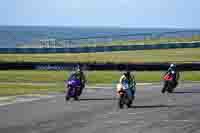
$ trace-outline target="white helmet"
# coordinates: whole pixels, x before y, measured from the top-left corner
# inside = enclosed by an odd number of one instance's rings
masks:
[[[174,64],[170,64],[170,68],[176,68],[176,65]]]
[[[170,67],[175,67],[175,64],[170,64]]]

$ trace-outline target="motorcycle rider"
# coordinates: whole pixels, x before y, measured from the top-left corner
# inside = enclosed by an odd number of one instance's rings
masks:
[[[178,72],[175,64],[170,64],[170,66],[165,74],[166,76],[167,74],[172,75],[173,87],[175,88],[178,84],[179,76],[179,72]],[[164,91],[167,86],[167,82],[165,81],[162,91],[163,94],[164,92]]]
[[[130,71],[125,72],[122,76],[121,76],[119,81],[120,87],[124,84],[122,83],[126,83],[126,82],[130,85],[128,86],[132,86],[130,87],[132,94],[134,100],[135,98],[135,89],[136,83],[134,75],[132,77]],[[119,91],[119,86],[118,89]]]
[[[81,67],[80,68],[79,64],[75,70],[76,71],[72,73],[70,77],[75,76],[79,81],[80,79],[81,84],[80,89],[80,95],[82,92],[83,88],[85,88],[86,79]]]

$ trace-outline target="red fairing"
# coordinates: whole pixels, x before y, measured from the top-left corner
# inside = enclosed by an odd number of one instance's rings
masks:
[[[164,80],[170,81],[173,80],[173,77],[168,74],[164,76]]]

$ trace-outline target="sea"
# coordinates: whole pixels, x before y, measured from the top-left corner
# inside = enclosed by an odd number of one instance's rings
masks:
[[[25,45],[31,44],[38,41],[47,39],[66,40],[73,40],[88,39],[93,38],[91,39],[100,38],[115,38],[115,40],[120,39],[126,40],[130,39],[130,36],[135,36],[136,39],[143,38],[143,36],[160,37],[178,37],[176,36],[188,37],[194,35],[200,35],[200,29],[185,29],[163,28],[129,28],[107,27],[65,27],[59,26],[61,27],[55,26],[0,26],[0,48],[14,48],[19,44],[27,44]]]

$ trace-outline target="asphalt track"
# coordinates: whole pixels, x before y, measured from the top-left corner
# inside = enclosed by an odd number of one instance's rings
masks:
[[[65,102],[62,94],[53,98],[52,98],[29,102],[12,104],[10,105],[0,106],[0,132],[3,133],[80,133],[152,133],[200,133],[200,84],[182,84],[177,88],[175,93],[170,95],[163,95],[160,93],[161,87],[160,85],[153,85],[137,86],[137,93],[135,102],[133,103],[133,107],[128,109],[118,109],[116,96],[115,95],[115,90],[107,88],[97,89],[86,89],[81,97],[80,101],[75,101]]]

